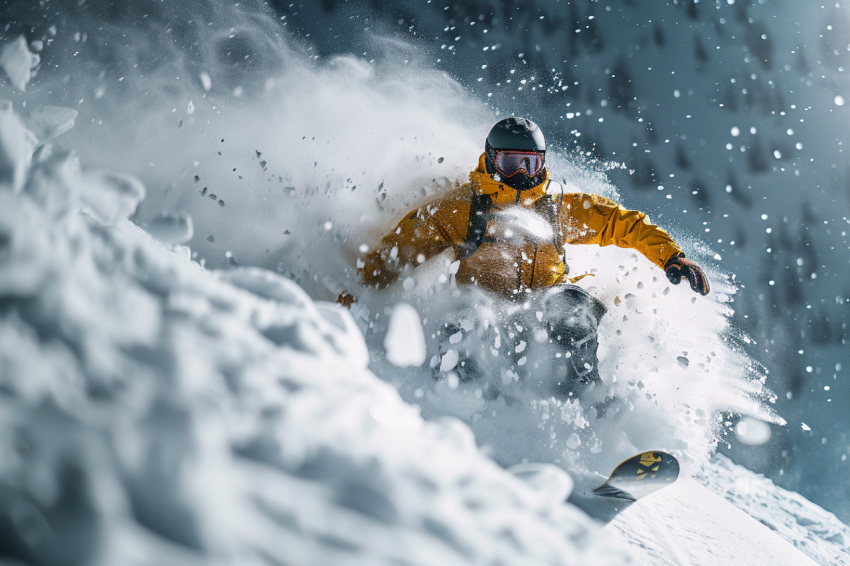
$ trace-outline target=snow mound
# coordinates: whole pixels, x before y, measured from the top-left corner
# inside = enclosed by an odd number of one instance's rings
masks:
[[[0,115],[1,161],[14,164],[12,181],[0,187],[0,519],[0,555],[28,563],[51,564],[579,564],[620,564],[630,562],[628,553],[606,541],[596,526],[576,509],[552,500],[480,455],[471,430],[454,418],[424,422],[415,408],[403,402],[395,389],[368,371],[364,343],[350,314],[336,307],[312,302],[292,281],[260,269],[239,269],[215,275],[187,259],[186,248],[165,246],[124,218],[131,207],[116,205],[90,214],[83,199],[86,183],[108,185],[103,194],[138,199],[143,189],[122,177],[84,176],[72,153],[32,146],[16,117]]]

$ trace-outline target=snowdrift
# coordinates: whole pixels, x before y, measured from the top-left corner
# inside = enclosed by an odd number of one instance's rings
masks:
[[[297,285],[271,272],[247,267],[214,274],[190,260],[188,247],[162,244],[127,220],[145,192],[139,180],[124,175],[84,169],[72,153],[39,141],[7,106],[0,114],[0,370],[0,554],[34,564],[588,564],[629,563],[628,552],[605,541],[604,534],[576,509],[545,498],[478,453],[472,431],[453,418],[425,422],[390,386],[370,373],[365,344],[348,312],[333,305],[313,302]],[[191,229],[183,217],[174,216],[151,231],[169,240]]]

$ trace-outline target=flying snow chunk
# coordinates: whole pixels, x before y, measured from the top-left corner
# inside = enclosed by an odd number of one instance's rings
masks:
[[[420,317],[417,311],[411,306],[400,302],[393,308],[384,342],[388,360],[397,367],[421,366],[426,358],[426,345]]]
[[[141,226],[147,232],[157,240],[166,245],[181,244],[188,242],[193,236],[193,225],[191,216],[184,212],[165,212],[160,216]]]
[[[31,53],[28,48],[25,37],[21,34],[18,38],[5,44],[0,52],[0,66],[5,72],[13,86],[19,91],[24,92],[27,84],[34,75],[35,70],[40,61],[40,57],[36,54]]]
[[[845,102],[844,98],[840,95],[836,95],[834,99],[834,103],[838,106],[843,106]]]
[[[457,351],[453,349],[449,349],[442,357],[440,365],[440,371],[445,372],[449,371],[454,368],[457,364],[459,360],[459,355]]]
[[[735,433],[737,438],[742,444],[751,445],[760,445],[766,443],[771,437],[771,431],[769,426],[763,421],[748,417],[740,419],[735,428]]]
[[[26,125],[30,131],[32,131],[41,142],[54,138],[70,130],[74,125],[78,112],[72,109],[52,106],[44,106],[29,112],[24,118]]]
[[[205,72],[201,72],[199,76],[202,84],[203,89],[208,92],[212,87],[212,82],[209,74]]]
[[[128,175],[99,170],[89,170],[83,174],[80,185],[80,193],[86,206],[86,211],[102,224],[109,226],[115,226],[120,222],[129,218],[136,210],[138,205],[145,197],[146,192],[143,183],[136,178]]]

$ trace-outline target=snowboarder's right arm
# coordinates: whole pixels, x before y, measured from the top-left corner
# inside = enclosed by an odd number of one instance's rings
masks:
[[[405,266],[416,266],[449,248],[457,246],[462,240],[462,234],[458,234],[458,223],[453,221],[455,217],[463,217],[462,202],[458,203],[448,200],[436,204],[428,205],[408,213],[394,229],[382,238],[378,247],[365,256],[362,267],[358,267],[358,275],[363,284],[380,288],[386,287],[396,280]],[[465,212],[468,216],[468,203]]]
[[[672,283],[679,284],[682,277],[686,277],[694,291],[702,295],[708,294],[710,287],[704,272],[694,263],[686,259],[682,251],[665,230],[651,223],[644,213],[633,210],[628,210],[610,199],[591,194],[574,193],[566,195],[561,212],[563,225],[566,227],[565,240],[572,244],[597,244],[601,246],[613,245],[637,250],[663,270]]]

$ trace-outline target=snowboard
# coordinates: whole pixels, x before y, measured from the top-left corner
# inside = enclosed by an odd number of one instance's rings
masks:
[[[652,451],[639,454],[628,459],[617,466],[602,485],[593,489],[583,489],[579,486],[588,482],[576,481],[576,487],[567,498],[567,502],[577,506],[593,518],[604,523],[608,523],[621,512],[636,501],[645,497],[673,483],[679,476],[679,464],[674,456],[660,451]]]

